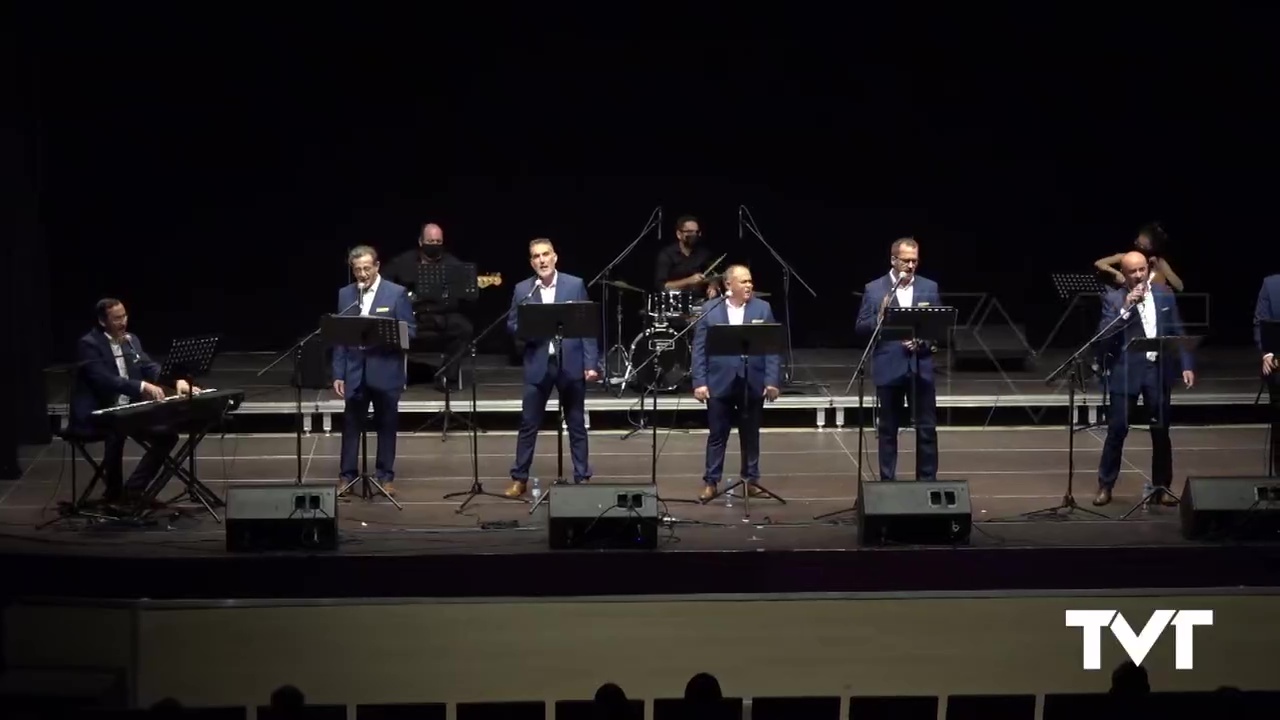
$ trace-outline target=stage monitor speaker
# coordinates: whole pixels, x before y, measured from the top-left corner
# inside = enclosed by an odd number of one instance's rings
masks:
[[[338,544],[337,513],[337,487],[333,484],[277,484],[230,485],[226,495],[225,532],[227,551],[237,552],[293,550],[335,550]]]
[[[1258,477],[1187,477],[1180,500],[1181,527],[1183,536],[1188,539],[1223,539],[1280,540],[1280,478]]]
[[[549,542],[552,549],[579,548],[656,549],[659,521],[657,490],[650,484],[606,484],[594,483],[554,485],[548,498]]]
[[[972,514],[967,480],[952,481],[883,481],[863,483],[858,505],[858,541],[863,545],[912,544],[934,544],[951,545],[968,544],[972,527]]]

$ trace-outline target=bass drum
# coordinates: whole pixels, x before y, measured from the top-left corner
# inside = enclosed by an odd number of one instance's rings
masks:
[[[631,386],[639,390],[650,389],[661,392],[670,392],[682,389],[691,375],[691,349],[686,336],[677,338],[677,332],[666,326],[655,326],[647,329],[635,338],[630,347],[627,373]],[[656,359],[649,360],[656,355]]]

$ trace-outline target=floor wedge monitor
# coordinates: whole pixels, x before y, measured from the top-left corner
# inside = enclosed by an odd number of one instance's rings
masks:
[[[659,524],[658,499],[655,487],[649,484],[608,484],[592,482],[579,484],[555,485],[548,501],[549,544],[552,549],[577,548],[656,549]]]
[[[967,480],[952,481],[884,481],[863,483],[858,505],[858,539],[860,545],[964,545],[969,543],[972,525],[972,511]]]
[[[336,486],[332,484],[276,484],[231,485],[227,490],[225,532],[227,550],[235,552],[294,550],[335,550],[338,544]]]

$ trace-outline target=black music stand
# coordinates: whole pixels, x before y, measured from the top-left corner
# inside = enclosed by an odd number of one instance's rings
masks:
[[[915,340],[924,343],[931,343],[949,336],[955,325],[958,310],[951,306],[919,306],[905,307],[889,306],[885,312],[882,328],[882,342]],[[918,417],[918,395],[917,378],[919,374],[920,348],[913,352],[911,361],[915,366],[911,375],[911,424],[916,440],[915,480],[920,480],[920,465]],[[899,408],[890,408],[891,412],[897,412]]]
[[[746,419],[751,402],[749,382],[749,358],[754,356],[783,355],[787,349],[787,337],[783,325],[776,323],[744,323],[739,325],[725,324],[707,326],[706,351],[708,356],[735,356],[741,358],[743,375],[743,396],[742,419],[739,423],[739,437],[742,432],[742,420]],[[706,505],[718,497],[747,484],[746,479],[740,477],[702,502]],[[786,500],[757,482],[756,486],[768,496],[784,504]],[[750,488],[743,492],[745,517],[750,517]]]
[[[184,380],[193,385],[195,379],[208,374],[216,357],[219,338],[214,336],[173,339],[161,368],[159,380],[162,384]],[[166,507],[185,497],[204,506],[207,512],[220,522],[220,518],[213,508],[225,506],[225,502],[196,478],[196,447],[198,443],[194,426],[187,433],[187,442],[178,452],[178,464],[185,453],[188,465],[186,477],[177,473],[180,480],[184,482],[186,488],[184,492],[165,502]],[[162,473],[163,481],[158,483],[154,493],[144,493],[144,497],[154,498],[169,478]],[[139,441],[148,450],[147,444]]]
[[[479,294],[475,263],[419,263],[416,294],[420,300],[439,304],[446,307],[453,306],[460,300],[476,300]],[[442,435],[442,441],[447,440],[450,424],[470,430],[473,421],[454,412],[451,403],[452,388],[445,374],[450,366],[448,358],[433,376],[433,380],[444,378],[445,405],[442,411],[427,419],[414,433],[439,425]]]
[[[1169,351],[1179,354],[1193,352],[1204,338],[1200,336],[1160,336],[1149,338],[1144,337],[1131,339],[1125,346],[1125,352],[1131,354],[1157,353],[1157,373],[1163,383],[1164,373],[1164,364]],[[1172,492],[1170,488],[1154,486],[1131,508],[1119,518],[1126,519],[1136,511],[1149,503],[1158,501],[1163,494],[1173,499],[1175,503],[1180,503],[1180,498]],[[1154,424],[1161,424],[1171,418],[1153,417]],[[1165,408],[1165,412],[1171,412],[1171,400]]]
[[[367,351],[378,348],[396,348],[403,352],[408,347],[407,326],[396,318],[364,315],[328,315],[321,318],[321,333],[327,344],[361,349],[362,382],[367,382]],[[379,493],[402,511],[404,507],[392,497],[368,471],[367,432],[368,398],[366,397],[360,414],[361,422],[360,438],[362,463],[360,475],[339,489],[338,496],[344,495],[358,482],[361,486],[357,494],[363,499],[369,500]],[[349,395],[344,401],[351,402]]]
[[[1263,355],[1270,353],[1280,359],[1280,322],[1265,320],[1259,322],[1260,337]],[[1280,467],[1276,466],[1276,453],[1271,449],[1280,439],[1274,436],[1272,428],[1275,424],[1280,423],[1280,418],[1273,415],[1268,426],[1267,438],[1265,450],[1266,456],[1267,476],[1273,477],[1280,472]],[[1276,386],[1268,392],[1273,393],[1280,392],[1280,376],[1276,376],[1280,370],[1273,370],[1269,380]],[[1255,404],[1259,401],[1263,390],[1267,386],[1268,379],[1264,378],[1256,399]],[[1274,414],[1275,403],[1272,404]]]
[[[548,362],[559,362],[559,358],[563,358],[563,339],[598,339],[601,325],[600,305],[591,301],[573,301],[557,303],[524,303],[517,308],[517,325],[521,338],[531,342],[553,342],[556,355],[548,358]],[[557,476],[552,485],[565,484],[563,449],[563,438],[565,426],[565,414],[563,398],[558,395],[559,418],[557,424]],[[530,509],[531,515],[550,494],[553,486],[548,486]]]

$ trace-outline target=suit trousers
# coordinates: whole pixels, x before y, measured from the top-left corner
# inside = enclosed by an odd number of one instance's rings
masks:
[[[1267,383],[1270,406],[1270,423],[1269,436],[1270,446],[1269,455],[1270,461],[1268,475],[1273,476],[1280,475],[1280,369],[1267,376]]]
[[[706,447],[704,483],[714,486],[721,480],[729,434],[736,418],[738,422],[738,429],[740,453],[740,477],[750,483],[759,482],[760,434],[764,401],[763,397],[746,390],[746,380],[739,375],[734,381],[731,392],[721,396],[712,396],[707,400],[709,434]]]
[[[1170,425],[1171,387],[1161,379],[1158,363],[1136,358],[1130,361],[1145,363],[1138,388],[1130,388],[1131,393],[1111,392],[1108,419],[1108,429],[1099,465],[1099,487],[1109,490],[1113,488],[1118,478],[1123,458],[1123,446],[1129,430],[1130,420],[1136,412],[1140,394],[1149,414],[1152,449],[1151,479],[1154,486],[1170,488],[1172,480],[1172,449],[1169,429]]]
[[[878,442],[878,453],[880,478],[883,482],[896,480],[899,428],[910,425],[914,415],[916,439],[918,444],[917,470],[919,479],[925,481],[937,480],[938,460],[936,398],[936,385],[932,379],[924,379],[917,376],[913,384],[911,377],[903,378],[892,384],[877,387],[877,398],[879,403]]]
[[[518,435],[515,461],[510,472],[512,480],[527,482],[535,453],[537,438],[552,389],[557,390],[567,428],[575,482],[588,481],[592,474],[589,464],[588,437],[585,425],[585,406],[586,384],[583,376],[570,377],[560,371],[556,358],[549,358],[547,374],[537,383],[525,383],[522,401],[522,416]]]
[[[377,433],[377,442],[375,466],[375,479],[381,483],[393,482],[398,426],[398,404],[402,394],[400,390],[390,391],[376,389],[365,386],[348,395],[345,403],[340,462],[340,478],[348,482],[355,479],[361,472],[359,449],[362,432],[365,428],[369,409],[372,404],[374,425]]]
[[[173,450],[179,439],[176,434],[157,432],[136,435],[132,438],[140,444],[145,443],[150,445],[130,476],[127,483],[123,481],[123,453],[128,436],[121,434],[112,434],[107,436],[104,442],[103,466],[105,485],[105,498],[116,499],[126,492],[131,495],[142,494],[164,468],[164,460]]]

